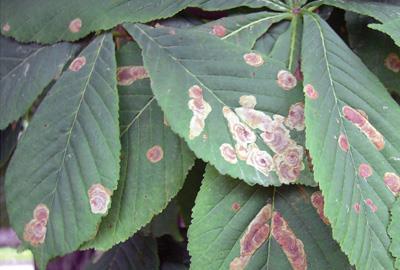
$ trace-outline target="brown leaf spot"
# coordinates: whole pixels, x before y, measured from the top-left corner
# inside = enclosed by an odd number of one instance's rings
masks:
[[[306,96],[312,100],[316,100],[319,96],[319,94],[314,88],[311,84],[308,84],[304,86],[303,90]]]
[[[2,27],[2,31],[6,33],[10,31],[11,28],[9,24],[7,23],[5,23]]]
[[[92,214],[104,214],[107,212],[110,202],[110,197],[112,193],[109,189],[105,188],[102,184],[93,184],[89,189],[88,191],[89,201],[91,209]]]
[[[339,146],[344,152],[348,152],[349,148],[349,144],[346,136],[342,133],[339,135],[338,142]]]
[[[321,219],[325,224],[329,225],[330,223],[329,221],[324,214],[324,199],[322,193],[319,191],[315,191],[311,196],[311,202],[314,207],[319,215]]]
[[[235,151],[236,150],[232,147],[233,146],[227,143],[225,143],[221,145],[219,149],[220,149],[221,156],[225,159],[224,160],[232,164],[236,164],[238,160],[237,159]]]
[[[274,165],[273,160],[271,156],[268,152],[260,150],[257,146],[256,144],[251,144],[248,148],[248,154],[247,158],[246,163],[247,164],[253,167],[257,170],[262,173],[266,176],[268,176],[270,171],[274,170]]]
[[[81,29],[82,25],[82,22],[80,18],[76,18],[72,20],[69,24],[69,28],[70,32],[74,33],[78,33]]]
[[[264,60],[263,60],[262,56],[256,53],[252,52],[253,53],[247,53],[243,55],[243,59],[245,60],[246,64],[247,64],[254,67],[259,67],[264,64]]]
[[[368,120],[365,113],[363,114],[361,113],[357,110],[347,105],[342,108],[342,112],[344,116],[344,118],[351,122],[353,124],[358,128],[359,128],[364,135],[366,135],[370,142],[375,145],[376,149],[380,151],[381,150],[383,149],[385,144],[383,135],[373,127],[369,121]]]
[[[364,202],[371,210],[374,214],[378,209],[378,208],[371,199],[367,198],[369,199],[365,199]]]
[[[146,69],[142,66],[126,66],[122,67],[117,68],[117,77],[118,85],[126,86],[130,85],[137,80],[148,78],[149,76]]]
[[[49,211],[48,207],[44,204],[38,204],[33,211],[33,218],[25,226],[23,235],[23,239],[28,242],[33,246],[37,246],[44,243],[45,238],[47,229],[47,224],[49,215]]]
[[[49,215],[49,211],[48,207],[44,204],[38,204],[34,210],[33,214],[33,218],[37,220],[45,225],[47,224]]]
[[[281,247],[288,259],[291,265],[294,270],[307,270],[307,260],[302,241],[296,237],[296,236],[293,232],[289,227],[287,221],[283,218],[279,212],[274,212],[272,218],[272,234],[275,239]]]
[[[231,207],[233,211],[237,212],[238,211],[239,211],[241,207],[239,203],[235,202],[234,202]]]
[[[395,53],[391,53],[385,58],[384,63],[385,67],[390,70],[396,73],[398,73],[400,70],[400,57]]]
[[[190,121],[189,128],[189,139],[193,139],[197,137],[202,133],[205,126],[205,121],[209,114],[212,110],[211,106],[204,100],[203,95],[203,90],[199,85],[194,85],[189,88],[188,93],[190,98],[191,98],[188,102],[188,108],[192,111],[193,115]]]
[[[280,70],[277,74],[277,78],[276,83],[277,81],[278,86],[284,90],[288,91],[294,88],[297,84],[297,80],[295,76],[291,73],[288,71],[284,70]]]
[[[359,203],[355,203],[353,206],[353,208],[356,214],[359,214],[361,209],[361,205]]]
[[[359,176],[365,179],[366,179],[371,176],[373,172],[371,166],[369,164],[363,163],[359,165],[358,172]]]
[[[256,97],[252,95],[244,95],[240,97],[239,102],[240,105],[245,108],[254,109],[256,105],[257,101],[256,102]]]
[[[213,26],[212,29],[211,33],[216,36],[219,37],[224,37],[226,34],[226,28],[222,25],[217,24]]]
[[[75,58],[72,62],[69,67],[69,71],[70,70],[74,72],[76,72],[78,71],[86,64],[86,60],[85,56],[82,56]]]
[[[156,163],[162,160],[163,158],[163,150],[159,145],[155,145],[148,150],[146,154],[147,159],[152,163]]]
[[[386,172],[384,175],[384,182],[391,192],[396,196],[400,193],[400,178],[397,174],[390,172]]]
[[[290,106],[288,115],[286,119],[285,120],[285,125],[291,129],[295,129],[299,131],[300,131],[304,130],[305,126],[304,117],[304,104],[303,102],[300,102],[293,104]]]

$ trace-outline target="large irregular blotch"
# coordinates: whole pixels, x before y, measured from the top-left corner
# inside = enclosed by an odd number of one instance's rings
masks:
[[[118,85],[125,86],[131,85],[131,84],[137,80],[148,78],[149,76],[146,69],[142,66],[122,66],[117,69],[117,79]]]
[[[268,223],[271,218],[272,214],[272,204],[267,204],[259,211],[255,218],[251,221],[243,235],[240,241],[240,255],[233,260],[230,265],[230,270],[239,270],[244,269],[250,260],[251,257],[256,251],[268,238],[270,234],[270,226]]]
[[[304,248],[303,242],[299,239],[296,236],[293,232],[289,227],[287,222],[282,216],[279,212],[275,211],[272,217],[272,234],[275,239],[281,247],[283,251],[286,255],[291,265],[294,270],[307,270],[307,260]]]
[[[317,191],[313,193],[310,198],[313,206],[316,210],[320,217],[323,222],[328,225],[330,224],[329,220],[327,218],[324,213],[324,199],[322,193],[319,191]]]
[[[189,88],[188,92],[190,99],[188,102],[188,108],[194,113],[190,121],[189,128],[189,139],[193,139],[201,134],[205,126],[205,121],[212,109],[210,105],[204,100],[203,95],[203,90],[199,85],[194,85]]]
[[[288,115],[286,119],[285,120],[285,125],[291,129],[295,129],[299,131],[300,131],[304,130],[305,126],[304,111],[304,104],[303,102],[299,102],[290,106]]]
[[[377,150],[381,151],[384,147],[385,143],[383,135],[373,126],[371,124],[368,120],[365,113],[346,105],[342,108],[342,112],[345,118],[357,127],[366,135],[370,142],[374,144]]]
[[[28,242],[33,246],[38,246],[44,243],[46,235],[47,230],[47,226],[49,215],[49,210],[47,206],[43,204],[38,204],[35,208],[33,212],[33,218],[25,226],[24,230],[23,239]]]

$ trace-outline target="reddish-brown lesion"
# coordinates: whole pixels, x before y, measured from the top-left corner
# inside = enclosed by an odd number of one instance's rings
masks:
[[[161,146],[157,145],[155,145],[149,149],[146,154],[147,159],[152,163],[156,163],[162,160],[163,158],[164,152]]]
[[[319,191],[317,191],[313,193],[310,198],[313,206],[316,210],[320,217],[323,222],[328,225],[330,224],[329,220],[327,218],[324,213],[324,198],[321,192]]]
[[[117,79],[118,85],[124,86],[128,86],[132,84],[134,82],[138,80],[141,80],[149,77],[147,70],[142,66],[125,66],[121,67],[118,67],[117,72]]]
[[[263,65],[264,64],[264,60],[262,56],[261,55],[257,53],[251,52],[252,53],[247,53],[243,55],[243,58],[246,64],[247,64],[254,67],[259,67]]]
[[[23,239],[28,242],[33,246],[38,246],[44,243],[46,235],[48,219],[49,217],[49,210],[46,205],[41,203],[37,205],[33,211],[33,218],[26,224],[24,228]]]

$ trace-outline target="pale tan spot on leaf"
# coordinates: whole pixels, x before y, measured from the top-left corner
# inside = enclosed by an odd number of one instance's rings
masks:
[[[312,100],[316,100],[319,96],[319,94],[311,84],[308,84],[304,86],[303,90],[306,96]]]
[[[218,37],[224,37],[226,34],[226,28],[222,25],[217,24],[213,26],[211,32],[214,35]]]
[[[85,56],[82,56],[75,58],[71,63],[68,69],[74,72],[76,72],[78,71],[86,64],[86,60]]]
[[[247,53],[243,55],[243,59],[245,60],[246,64],[247,64],[254,67],[259,67],[264,64],[264,60],[263,60],[262,56],[256,53],[252,52],[253,53]]]
[[[3,32],[7,33],[8,32],[12,29],[11,28],[9,24],[7,23],[5,23],[2,27]]]
[[[220,149],[221,156],[225,159],[224,160],[232,164],[236,164],[238,160],[237,159],[235,151],[236,150],[232,147],[233,146],[227,143],[225,143],[221,145],[219,149]]]
[[[88,194],[91,211],[94,214],[106,214],[107,211],[110,203],[110,197],[112,193],[112,192],[101,184],[94,184],[88,189]]]
[[[80,31],[82,26],[82,22],[80,18],[76,18],[74,19],[70,22],[69,27],[70,32],[75,33],[81,32]]]
[[[397,174],[390,172],[386,172],[384,175],[384,182],[385,184],[392,193],[396,196],[400,193],[400,178]]]
[[[257,103],[256,98],[255,96],[251,95],[244,95],[240,97],[239,102],[239,103],[242,107],[247,108],[254,109]]]
[[[293,74],[288,71],[284,70],[280,70],[277,74],[277,78],[276,83],[277,81],[278,86],[284,90],[288,91],[296,87],[297,83],[297,79],[296,78]]]

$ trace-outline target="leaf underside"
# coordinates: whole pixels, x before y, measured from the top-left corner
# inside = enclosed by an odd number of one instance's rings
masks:
[[[112,205],[108,215],[103,219],[96,238],[85,246],[93,247],[103,250],[111,248],[115,244],[127,239],[142,227],[151,221],[152,217],[162,211],[181,188],[188,172],[194,162],[194,156],[182,139],[172,132],[170,128],[166,126],[163,114],[152,94],[149,79],[136,80],[131,86],[119,86],[121,142],[122,146],[121,159],[121,170],[118,189],[114,193],[112,200]],[[117,66],[142,66],[142,61],[139,47],[134,42],[130,42],[117,52]],[[163,158],[155,163],[150,162],[146,155],[148,150],[155,146],[160,146],[163,151]]]
[[[239,160],[237,164],[231,164],[224,160],[220,153],[220,146],[225,143],[235,145],[226,120],[222,112],[224,106],[234,109],[239,106],[239,98],[243,95],[254,95],[257,100],[257,109],[271,116],[275,114],[287,116],[290,105],[303,100],[303,96],[299,86],[291,91],[286,91],[277,86],[276,79],[278,71],[286,69],[283,63],[264,57],[265,63],[259,67],[252,67],[245,63],[243,56],[250,51],[219,39],[210,34],[196,31],[162,28],[153,28],[142,25],[126,25],[125,27],[143,49],[144,63],[152,79],[152,90],[159,104],[163,110],[173,130],[183,137],[197,156],[214,165],[223,174],[227,174],[245,180],[248,184],[275,185],[281,185],[276,173],[270,173],[268,177],[248,165],[243,161]],[[205,122],[205,127],[202,133],[194,139],[189,138],[189,124],[193,115],[188,106],[189,97],[188,89],[194,85],[199,85],[203,90],[203,98],[211,107],[211,111]],[[310,174],[307,168],[298,182],[312,185],[312,178],[306,176]],[[261,150],[271,151],[259,137],[256,142]],[[301,132],[292,132],[292,138],[299,137],[301,142]]]
[[[116,68],[113,40],[110,33],[94,39],[79,55],[86,58],[86,64],[78,71],[67,70],[52,88],[38,109],[26,132],[22,137],[8,168],[6,176],[6,192],[7,206],[11,223],[22,241],[24,226],[32,219],[33,210],[40,202],[49,208],[49,219],[44,243],[36,247],[30,247],[40,268],[43,269],[49,259],[75,250],[85,241],[94,236],[96,229],[102,215],[92,213],[87,192],[93,184],[100,184],[112,191],[116,189],[119,171],[119,155],[120,149],[118,119],[118,99],[115,76]],[[29,245],[24,241],[24,246]]]
[[[310,195],[317,190],[299,186],[275,188],[268,188],[257,186],[251,187],[242,182],[235,181],[229,177],[220,175],[212,166],[208,166],[204,178],[201,189],[196,199],[196,204],[193,210],[192,223],[189,229],[189,249],[191,256],[191,269],[208,269],[212,270],[221,269],[228,269],[232,260],[240,254],[240,240],[250,222],[264,205],[271,203],[274,211],[278,211],[288,223],[293,232],[303,243],[306,256],[308,269],[351,269],[346,257],[340,250],[339,246],[332,238],[329,226],[324,224],[311,204]],[[288,259],[278,243],[273,237],[268,238],[253,255],[245,269],[292,269]],[[235,203],[241,209],[237,210],[232,208]]]
[[[388,172],[399,174],[400,170],[399,153],[400,138],[397,128],[400,124],[400,109],[383,86],[327,24],[315,14],[305,15],[304,33],[302,48],[302,67],[305,84],[311,84],[320,95],[317,99],[306,98],[306,107],[305,116],[307,129],[306,136],[307,147],[310,151],[313,161],[315,179],[319,184],[325,198],[325,212],[332,224],[333,235],[349,258],[351,263],[360,269],[393,269],[393,259],[389,252],[390,239],[386,231],[389,221],[389,211],[394,201],[394,196],[383,181],[384,174]],[[342,110],[345,105],[364,111],[368,117],[368,121],[383,135],[385,143],[383,150],[379,151],[359,128],[344,118]],[[364,179],[359,173],[359,166],[363,163],[372,168],[372,175]],[[348,151],[342,150],[337,140],[342,133],[350,143]]]

